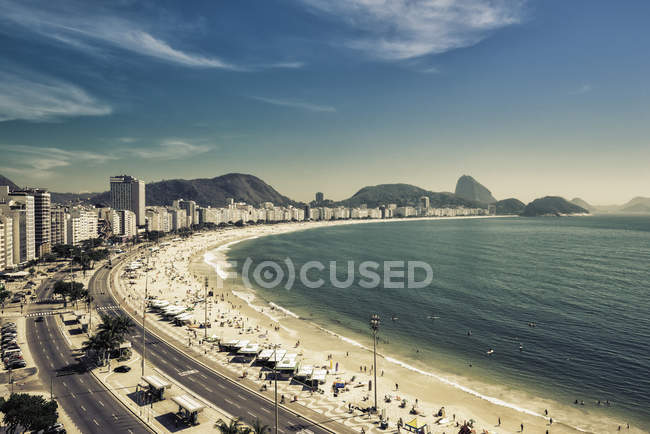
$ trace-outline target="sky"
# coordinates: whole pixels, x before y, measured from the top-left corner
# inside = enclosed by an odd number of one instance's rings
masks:
[[[650,31],[647,26],[650,3],[644,0],[619,2],[590,0],[265,0],[169,2],[165,1],[0,1],[0,173],[21,185],[38,186],[61,192],[107,191],[109,176],[125,173],[147,180],[209,178],[233,172],[254,174],[294,200],[310,201],[317,190],[334,200],[344,200],[366,185],[402,182],[435,191],[453,191],[458,177],[468,173],[489,188],[497,199],[516,197],[525,202],[544,195],[578,196],[594,204],[622,203],[636,196],[650,196],[650,82]]]

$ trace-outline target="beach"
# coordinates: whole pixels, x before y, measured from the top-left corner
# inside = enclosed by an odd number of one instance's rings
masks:
[[[205,278],[214,296],[208,303],[209,334],[222,340],[243,339],[266,346],[278,344],[290,353],[295,353],[304,365],[323,367],[329,371],[326,382],[320,386],[324,393],[313,394],[298,385],[283,381],[280,388],[282,394],[316,411],[339,418],[349,417],[348,408],[373,406],[375,388],[372,367],[372,339],[368,336],[333,332],[263,299],[253,290],[243,286],[242,282],[229,280],[219,289],[216,264],[226,260],[228,248],[243,240],[313,228],[355,223],[338,222],[298,223],[226,229],[197,235],[162,246],[151,254],[149,259],[152,269],[147,275],[142,270],[123,274],[121,287],[129,303],[142,307],[145,282],[150,296],[193,307],[194,322],[203,322],[206,309],[202,299],[205,293]],[[596,415],[585,409],[538,398],[522,390],[515,390],[505,385],[492,384],[487,378],[485,382],[437,371],[434,362],[410,361],[402,355],[384,353],[380,345],[377,358],[378,406],[389,420],[389,430],[394,431],[397,421],[409,422],[417,416],[420,423],[427,423],[431,431],[437,433],[457,431],[454,424],[473,419],[476,432],[519,432],[523,423],[525,432],[614,432],[622,422]],[[239,363],[233,363],[225,353],[218,353],[213,345],[202,341],[204,329],[175,327],[167,321],[158,320],[153,323],[178,337],[179,342],[189,345],[201,345],[209,351],[215,360],[251,378],[258,378],[261,370]],[[340,419],[353,428],[377,429],[371,420],[357,411],[352,419]],[[347,383],[344,391],[334,396],[331,386],[335,382]],[[633,427],[627,432],[643,432]],[[372,391],[368,386],[372,380]]]

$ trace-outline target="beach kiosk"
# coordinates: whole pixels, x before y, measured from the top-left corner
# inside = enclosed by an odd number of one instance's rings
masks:
[[[418,434],[426,434],[429,432],[427,424],[420,421],[419,421],[417,417],[412,420],[408,422],[404,425],[404,428],[409,431]]]
[[[155,375],[151,375],[140,377],[146,383],[146,387],[145,391],[151,398],[151,402],[155,402],[159,401],[164,400],[164,393],[165,389],[169,389],[171,387],[171,383]]]
[[[183,422],[192,425],[198,425],[198,414],[206,407],[190,395],[185,394],[177,396],[171,398],[180,408],[176,414],[177,418]]]

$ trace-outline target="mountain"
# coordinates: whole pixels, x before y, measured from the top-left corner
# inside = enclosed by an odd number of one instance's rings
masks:
[[[518,199],[514,198],[510,198],[496,202],[496,211],[497,215],[518,215],[522,213],[526,205]]]
[[[564,198],[556,196],[545,196],[547,197],[536,199],[528,204],[527,204],[521,215],[526,216],[539,216],[554,215],[556,216],[570,214],[580,214],[589,213],[589,211],[564,199]]]
[[[271,202],[277,205],[297,205],[298,203],[282,195],[269,185],[260,179],[252,175],[232,173],[209,179],[205,178],[189,180],[178,179],[172,180],[167,180],[146,184],[146,205],[171,205],[174,200],[181,198],[185,200],[192,200],[203,206],[221,207],[227,205],[227,198],[233,198],[236,202],[243,201],[250,204],[257,205],[263,202]],[[110,192],[104,192],[90,198],[89,201],[94,204],[110,206]]]
[[[596,211],[596,207],[592,205],[580,198],[575,198],[570,201],[570,202],[589,211],[590,212]]]
[[[425,196],[429,198],[431,207],[441,207],[453,205],[462,205],[468,207],[478,207],[482,205],[477,202],[460,198],[451,193],[442,193],[429,191],[409,184],[383,184],[374,186],[368,186],[361,189],[348,199],[334,204],[339,205],[355,207],[365,203],[370,209],[372,208],[393,203],[399,206],[417,206],[421,197]]]
[[[18,186],[9,179],[1,175],[0,176],[0,186],[9,186],[9,190],[11,191],[20,189],[19,188],[19,186]]]
[[[457,196],[465,199],[483,203],[488,204],[498,202],[492,195],[490,191],[472,177],[468,175],[463,175],[458,180],[456,185],[455,194]]]
[[[97,196],[100,193],[64,193],[50,192],[52,203],[64,204],[82,202],[89,201],[93,197]]]
[[[621,206],[620,210],[621,212],[636,213],[650,213],[650,198],[642,197],[636,197],[625,204]]]

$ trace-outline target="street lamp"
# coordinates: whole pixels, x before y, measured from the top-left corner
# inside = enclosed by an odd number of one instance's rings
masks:
[[[141,370],[142,376],[144,376],[145,370],[146,348],[146,327],[145,323],[146,319],[147,301],[148,295],[148,281],[149,263],[149,259],[150,255],[148,255],[147,260],[145,274],[145,291],[143,303],[142,326],[142,349]]]
[[[374,409],[376,413],[378,409],[377,402],[377,366],[376,353],[377,333],[380,323],[380,319],[377,314],[373,314],[370,319],[370,326],[372,330],[373,334],[373,346],[374,368]]]

